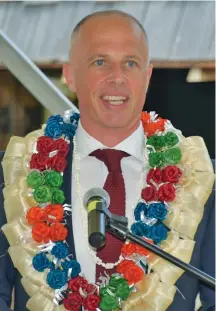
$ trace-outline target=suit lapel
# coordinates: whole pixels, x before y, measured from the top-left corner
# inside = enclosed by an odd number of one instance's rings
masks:
[[[72,185],[72,168],[73,144],[73,139],[71,139],[69,153],[67,157],[68,163],[68,164],[64,172],[63,180],[63,184],[62,189],[64,192],[66,200],[65,199],[66,204],[67,204],[71,205],[72,203],[71,197]],[[72,254],[74,259],[76,259],[75,247],[74,240],[72,224],[72,213],[68,213],[70,214],[66,216],[67,227],[68,231],[68,235],[66,240],[69,246],[70,254]]]

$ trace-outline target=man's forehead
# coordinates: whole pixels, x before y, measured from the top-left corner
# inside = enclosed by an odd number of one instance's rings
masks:
[[[112,14],[107,16],[94,16],[84,22],[78,30],[79,31],[75,32],[71,42],[70,57],[75,58],[79,55],[85,53],[86,55],[90,51],[91,53],[99,46],[103,47],[103,51],[106,46],[109,47],[112,45],[115,50],[122,49],[123,46],[128,49],[136,49],[142,51],[143,55],[148,56],[148,44],[147,39],[144,32],[137,23],[130,18],[116,14]],[[128,52],[133,54],[132,50]]]
[[[86,37],[93,39],[98,36],[104,37],[107,36],[116,36],[119,31],[122,34],[129,35],[137,37],[137,36],[141,37],[145,37],[144,33],[139,26],[135,21],[127,17],[119,15],[114,13],[115,14],[94,16],[85,21],[81,26],[77,32],[73,33],[72,40],[78,39],[82,39],[86,40]]]

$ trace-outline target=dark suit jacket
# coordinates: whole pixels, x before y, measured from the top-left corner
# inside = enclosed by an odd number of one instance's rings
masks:
[[[214,189],[206,205],[203,218],[198,228],[195,238],[196,242],[194,251],[192,256],[191,263],[193,265],[210,275],[214,277],[215,259],[215,241],[215,226]],[[15,287],[15,311],[27,311],[26,307],[26,303],[29,298],[25,292],[20,282],[21,277],[18,271],[14,267],[9,255],[2,256],[7,250],[9,246],[7,241],[2,232],[0,232],[0,311],[9,311],[10,309],[12,288]],[[182,295],[177,291],[173,302],[167,310],[168,311],[194,311],[195,299],[199,291],[200,293],[201,300],[203,304],[202,311],[211,311],[215,310],[215,298],[214,291],[203,284],[197,279],[186,273],[184,273],[175,284],[182,294]],[[66,197],[66,202],[71,202],[71,173],[72,163],[69,164],[64,174],[64,189]],[[2,190],[4,181],[0,164],[0,227],[6,223],[6,219],[3,206],[3,201]],[[74,241],[73,236],[71,215],[67,221],[69,234],[67,241],[70,247],[70,251],[76,259]],[[70,152],[68,159],[72,159],[72,146]],[[4,154],[0,153],[0,163]]]

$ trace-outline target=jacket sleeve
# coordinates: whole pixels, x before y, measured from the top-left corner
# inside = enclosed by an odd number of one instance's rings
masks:
[[[15,269],[8,253],[7,252],[9,245],[5,236],[4,235],[3,231],[0,231],[0,310],[3,311],[10,311],[11,300],[12,296],[12,292],[14,281],[15,273]],[[2,190],[4,186],[3,174],[2,169],[1,162],[3,157],[3,153],[1,151],[0,154],[0,229],[6,222],[6,217],[4,212],[3,201],[3,197]]]
[[[201,264],[200,269],[209,275],[215,278],[215,189],[213,189],[212,193],[208,201],[209,214],[206,228],[202,246],[201,251]],[[202,305],[201,311],[211,311],[215,310],[215,291],[211,288],[204,284],[200,282],[200,298]]]

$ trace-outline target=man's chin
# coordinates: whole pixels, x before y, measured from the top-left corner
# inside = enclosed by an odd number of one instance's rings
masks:
[[[110,129],[111,131],[111,129],[116,130],[122,130],[120,129],[124,130],[128,129],[129,125],[129,122],[120,122],[123,120],[109,120],[111,121],[107,122],[108,121],[101,123],[102,126],[108,130]]]

